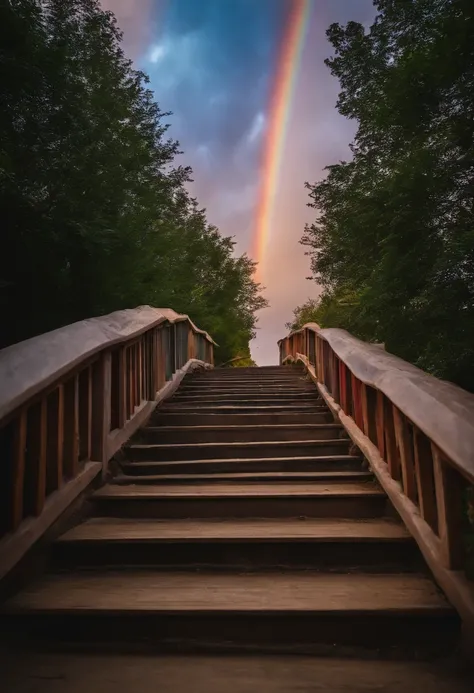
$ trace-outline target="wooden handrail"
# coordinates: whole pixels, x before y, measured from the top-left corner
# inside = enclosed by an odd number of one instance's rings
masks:
[[[214,342],[207,333],[197,328],[190,319],[171,310],[143,306],[72,324],[0,350],[0,459],[3,467],[0,488],[0,577],[14,565],[31,545],[87,486],[98,475],[106,476],[108,461],[151,414],[157,403],[174,391],[186,372],[196,367],[212,367]]]
[[[384,350],[380,345],[365,343],[341,329],[321,329],[316,323],[308,323],[279,341],[280,363],[299,361],[304,364],[336,418],[343,424],[354,442],[366,457],[379,481],[417,542],[435,577],[470,627],[474,629],[474,584],[465,577],[468,563],[466,536],[470,530],[466,503],[474,503],[474,396],[451,383],[437,379]]]

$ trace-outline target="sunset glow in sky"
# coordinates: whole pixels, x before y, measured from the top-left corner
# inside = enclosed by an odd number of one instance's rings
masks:
[[[252,355],[260,366],[278,362],[277,340],[285,334],[284,324],[291,318],[293,308],[319,293],[315,283],[307,280],[310,264],[299,241],[305,226],[315,212],[307,207],[308,196],[303,183],[322,179],[324,166],[349,157],[349,145],[356,127],[335,111],[339,85],[323,62],[331,51],[324,32],[332,22],[358,21],[370,25],[375,13],[371,0],[102,0],[103,7],[113,11],[124,34],[124,50],[148,76],[162,111],[172,111],[170,135],[179,140],[184,153],[181,163],[193,166],[192,192],[207,211],[207,218],[226,235],[234,235],[239,253],[246,252],[260,263],[258,278],[264,285],[271,307],[260,312],[258,334],[252,345]]]

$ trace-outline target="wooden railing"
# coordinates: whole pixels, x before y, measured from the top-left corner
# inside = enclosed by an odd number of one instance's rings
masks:
[[[91,482],[97,476],[105,477],[109,460],[148,417],[159,401],[172,393],[188,369],[213,365],[213,341],[207,333],[198,329],[187,316],[178,314],[171,310],[144,306],[74,324],[0,350],[0,577],[10,570],[28,549]]]
[[[470,627],[474,629],[474,583],[468,578],[473,578],[474,546],[474,396],[452,384],[435,378],[385,351],[382,345],[366,344],[340,329],[322,329],[316,324],[310,323],[279,341],[280,363],[299,360],[304,364],[336,418],[343,424],[354,442],[368,460],[374,473],[419,546],[436,579]]]

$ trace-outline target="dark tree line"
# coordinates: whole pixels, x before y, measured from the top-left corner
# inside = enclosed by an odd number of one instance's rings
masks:
[[[357,23],[330,26],[327,34],[335,53],[326,63],[340,83],[339,113],[358,122],[358,130],[352,146],[353,160],[329,166],[326,180],[307,185],[316,220],[306,228],[302,241],[311,257],[313,277],[324,289],[318,304],[300,306],[295,313],[295,322],[309,313],[324,326],[342,326],[364,339],[385,342],[387,349],[433,373],[474,391],[474,3],[470,0],[376,0],[378,14],[369,32]]]
[[[192,170],[176,164],[180,144],[166,136],[168,114],[161,111],[148,87],[147,75],[135,70],[121,49],[121,34],[111,13],[102,11],[97,0],[0,0],[0,206],[1,218],[0,289],[0,347],[75,321],[146,303],[188,313],[199,327],[207,330],[219,344],[218,358],[222,361],[249,353],[248,345],[256,326],[256,311],[265,306],[260,287],[253,279],[255,265],[247,256],[235,257],[233,239],[221,235],[186,189]]]

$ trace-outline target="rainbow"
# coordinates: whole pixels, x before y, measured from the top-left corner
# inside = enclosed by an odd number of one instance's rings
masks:
[[[269,105],[269,123],[265,137],[262,161],[260,170],[261,182],[258,199],[252,257],[258,262],[256,276],[258,281],[261,281],[263,268],[270,232],[274,203],[278,187],[279,175],[290,115],[294,89],[298,75],[310,14],[312,0],[290,0],[292,6],[283,37]]]

